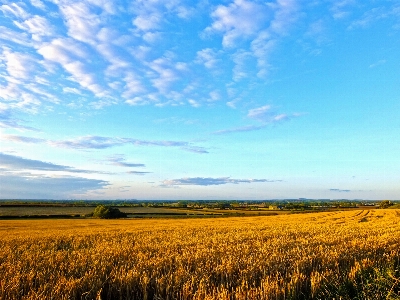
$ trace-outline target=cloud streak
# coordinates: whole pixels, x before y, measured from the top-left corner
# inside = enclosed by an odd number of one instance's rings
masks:
[[[96,136],[86,136],[71,140],[59,141],[51,141],[50,144],[54,146],[63,148],[82,149],[104,149],[122,145],[127,144],[138,146],[147,146],[170,147],[175,147],[180,148],[184,150],[196,153],[207,153],[209,152],[202,147],[194,146],[189,142],[175,141],[150,141],[137,139],[127,138],[116,138]]]
[[[87,170],[77,169],[72,167],[61,165],[51,163],[38,160],[29,159],[18,156],[2,153],[0,151],[0,166],[12,172],[19,171],[33,170],[36,171],[50,171],[78,173],[85,173],[89,174],[94,173],[98,173],[105,174],[102,172],[93,171]]]
[[[249,110],[247,116],[249,118],[258,121],[262,123],[261,125],[250,125],[227,129],[219,130],[212,133],[218,135],[241,132],[255,131],[263,129],[273,124],[288,121],[293,118],[303,115],[302,113],[298,113],[286,114],[285,113],[279,114],[275,111],[271,105],[266,105],[261,107],[260,107]]]
[[[90,191],[102,189],[109,185],[109,182],[102,180],[92,179],[70,176],[49,176],[26,173],[22,174],[16,174],[0,172],[0,180],[2,184],[1,191],[1,198],[6,199],[67,199],[74,198],[80,195],[81,196]]]
[[[1,106],[1,102],[0,105],[0,127],[3,128],[10,128],[18,130],[36,131],[40,131],[38,129],[28,126],[22,125],[21,122],[23,122],[23,121],[13,116],[13,115],[10,109],[2,109]]]
[[[263,129],[267,127],[269,125],[265,124],[263,125],[256,126],[252,125],[239,127],[228,129],[220,130],[213,132],[213,134],[220,135],[232,133],[242,132],[255,131]]]
[[[0,153],[0,171],[1,193],[0,197],[4,199],[66,199],[77,195],[81,195],[94,190],[102,189],[111,184],[107,181],[67,175],[61,175],[57,172],[62,172],[88,174],[111,174],[109,173],[100,172],[78,169],[67,166],[55,164],[38,160],[29,159],[18,156],[2,153]],[[37,172],[46,172],[48,175],[40,174]]]
[[[128,173],[126,174],[137,175],[141,176],[143,175],[150,174],[153,172],[138,171],[129,171],[125,173]]]
[[[130,168],[135,167],[145,167],[145,164],[137,163],[132,163],[126,162],[126,161],[123,157],[119,156],[115,156],[108,159],[108,161],[113,165],[121,167],[126,167]]]
[[[328,190],[332,192],[337,192],[341,193],[343,192],[348,193],[346,192],[351,192],[351,190],[346,189],[342,189],[332,188]]]
[[[231,184],[250,183],[259,183],[264,182],[262,183],[269,182],[267,183],[276,182],[280,182],[281,180],[258,179],[235,179],[228,177],[221,177],[217,178],[207,177],[184,177],[186,178],[167,180],[162,181],[162,186],[169,186],[192,185],[204,186],[219,185]]]
[[[251,108],[248,112],[247,117],[257,120],[264,123],[272,123],[287,120],[290,118],[289,115],[285,114],[276,114],[273,110],[271,105],[266,105],[258,108],[252,109]]]
[[[166,140],[162,141],[152,140],[145,140],[129,138],[118,138],[98,136],[85,136],[67,140],[48,140],[23,136],[13,135],[4,135],[3,139],[14,142],[29,143],[46,143],[54,147],[80,150],[93,149],[101,150],[124,145],[144,146],[167,147],[178,148],[190,152],[201,154],[205,154],[209,153],[204,147],[193,145],[192,143],[183,141],[170,141]],[[123,166],[122,160],[118,161],[115,158],[114,164],[118,163]]]

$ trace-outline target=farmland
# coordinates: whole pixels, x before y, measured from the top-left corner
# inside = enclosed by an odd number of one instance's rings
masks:
[[[286,215],[237,217],[210,219],[140,219],[106,220],[85,219],[5,220],[0,220],[0,299],[334,299],[400,299],[400,210],[370,209]]]
[[[281,214],[302,213],[307,212],[349,210],[360,209],[365,210],[379,208],[385,201],[376,203],[371,201],[333,201],[301,200],[296,200],[268,201],[263,202],[257,201],[207,201],[203,200],[197,201],[180,201],[176,202],[172,201],[154,201],[140,202],[136,200],[126,201],[108,201],[104,202],[88,201],[81,201],[75,202],[71,201],[33,200],[22,201],[14,200],[0,200],[0,219],[53,218],[59,219],[66,218],[84,218],[93,212],[97,205],[106,205],[110,207],[118,208],[130,218],[199,218],[241,216],[269,216]],[[388,206],[395,207],[394,203],[390,202]],[[400,206],[400,202],[396,205]]]
[[[231,216],[256,215],[273,215],[285,213],[289,211],[273,211],[266,209],[259,209],[255,210],[245,209],[238,210],[238,209],[223,210],[219,209],[209,209],[205,208],[199,209],[192,209],[181,207],[157,207],[128,206],[124,207],[119,207],[120,210],[128,214],[128,218],[162,218],[167,217],[171,218],[206,217]],[[50,217],[55,218],[81,218],[93,212],[96,207],[92,205],[88,206],[76,206],[61,204],[44,205],[24,204],[20,204],[16,205],[0,205],[0,219],[31,218],[46,218]]]

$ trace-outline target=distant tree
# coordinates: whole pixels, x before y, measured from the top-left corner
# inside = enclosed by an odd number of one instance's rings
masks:
[[[231,208],[231,204],[229,202],[223,201],[222,202],[218,202],[216,206],[217,208],[222,209],[227,209]]]
[[[379,203],[379,205],[380,208],[387,208],[392,206],[395,204],[391,201],[389,200],[385,200]]]
[[[180,200],[182,201],[178,201],[178,207],[185,208],[187,208],[188,202],[189,201],[184,201]]]
[[[115,208],[107,206],[102,205],[98,205],[95,209],[92,215],[95,218],[108,219],[123,218],[127,217],[127,214],[122,212],[117,208]]]

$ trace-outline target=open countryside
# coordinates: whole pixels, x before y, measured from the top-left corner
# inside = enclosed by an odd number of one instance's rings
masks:
[[[50,220],[0,220],[0,263],[0,299],[7,299],[335,299],[399,299],[400,292],[400,210],[395,209],[354,210],[271,216],[199,219],[140,219],[98,220],[94,219]]]
[[[326,211],[359,209],[388,208],[400,208],[400,203],[387,200],[379,201],[354,201],[344,199],[335,201],[328,200],[292,199],[293,200],[267,201],[245,201],[241,200],[229,201],[207,201],[203,200],[193,201],[148,201],[128,200],[120,201],[116,200],[112,201],[69,201],[39,200],[35,201],[31,200],[20,201],[16,200],[0,200],[0,219],[31,218],[80,218],[91,217],[91,214],[96,206],[101,205],[120,209],[129,218],[179,217],[195,217],[244,216],[259,215],[268,216],[282,214],[321,211]]]
[[[400,0],[129,0],[0,0],[0,300],[400,300]]]

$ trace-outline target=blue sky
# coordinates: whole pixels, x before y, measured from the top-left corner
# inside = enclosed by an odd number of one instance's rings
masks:
[[[0,1],[0,198],[94,199],[254,199],[297,198],[400,199],[400,4],[396,1],[361,1],[357,0],[325,1],[274,0],[270,1],[183,1],[33,0],[21,2]]]

